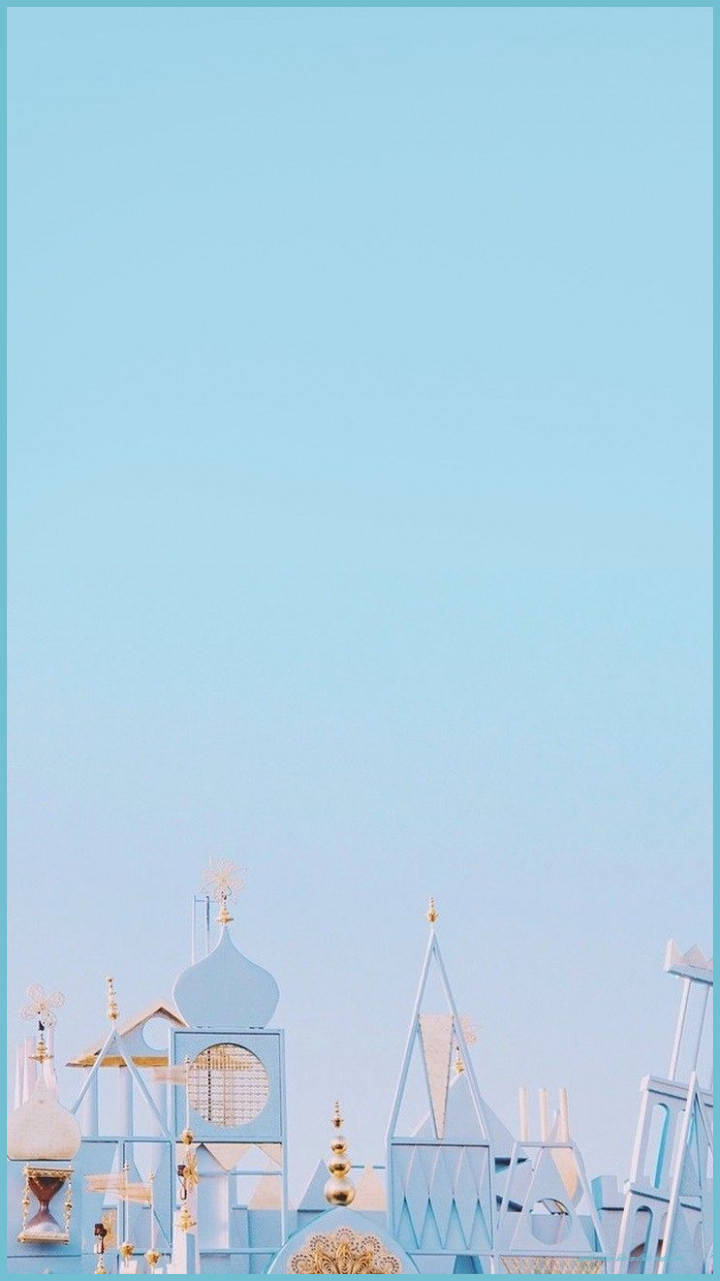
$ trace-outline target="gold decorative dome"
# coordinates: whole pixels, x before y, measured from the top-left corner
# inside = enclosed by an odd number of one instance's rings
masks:
[[[355,1187],[351,1180],[347,1177],[351,1169],[351,1163],[347,1155],[347,1145],[344,1135],[339,1131],[342,1124],[338,1103],[336,1102],[334,1115],[332,1123],[337,1132],[333,1137],[330,1147],[332,1155],[328,1165],[330,1176],[324,1187],[324,1195],[329,1204],[335,1206],[349,1206],[355,1198]]]
[[[38,1080],[30,1098],[9,1115],[7,1126],[7,1155],[10,1160],[38,1161],[71,1160],[81,1146],[81,1131],[76,1118],[59,1103],[54,1091]]]

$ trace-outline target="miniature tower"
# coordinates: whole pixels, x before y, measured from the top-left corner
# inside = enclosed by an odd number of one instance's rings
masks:
[[[82,1252],[86,1259],[95,1255],[97,1273],[119,1270],[123,1273],[136,1272],[143,1254],[149,1271],[154,1271],[162,1256],[170,1255],[172,1242],[173,1140],[162,1102],[148,1073],[167,1061],[166,1056],[153,1050],[144,1037],[144,1029],[153,1018],[173,1027],[183,1024],[178,1015],[163,1003],[153,1003],[138,1016],[121,1022],[114,978],[105,979],[108,1031],[94,1046],[67,1064],[73,1068],[86,1068],[86,1075],[73,1106],[73,1113],[84,1116],[83,1141],[77,1164],[85,1175],[82,1223]]]
[[[427,914],[430,933],[388,1130],[388,1174],[389,1230],[411,1257],[419,1271],[438,1273],[490,1271],[494,1247],[495,1191],[494,1123],[499,1124],[481,1098],[467,1046],[466,1021],[459,1015],[442,959],[436,934],[437,910],[431,898]],[[413,1129],[405,1118],[410,1100],[412,1071],[418,1080],[415,1100],[426,1114],[426,1120]],[[428,1008],[431,1002],[444,1003],[444,1011]]]
[[[224,1259],[229,1271],[264,1272],[288,1235],[287,1215],[286,1106],[283,1032],[268,1026],[280,995],[274,977],[240,953],[231,938],[229,900],[243,882],[234,867],[225,861],[209,869],[207,885],[219,908],[220,938],[212,951],[184,971],[177,980],[172,994],[187,1026],[171,1030],[170,1062],[175,1066],[174,1130],[184,1149],[194,1150],[198,1179],[196,1220],[197,1236],[198,1270],[202,1270],[203,1250],[212,1251],[215,1261]],[[250,1230],[250,1213],[260,1208],[265,1211],[262,1230]]]
[[[695,946],[683,955],[674,940],[669,940],[664,970],[682,980],[680,1003],[667,1077],[648,1076],[642,1080],[640,1109],[630,1179],[627,1184],[617,1247],[616,1272],[663,1273],[679,1275],[699,1274],[705,1270],[712,1250],[711,1215],[712,1094],[709,1080],[701,1082],[701,1053],[707,1029],[709,1000],[713,984],[712,962]]]
[[[75,1208],[72,1181],[74,1161],[81,1143],[80,1129],[74,1117],[59,1103],[52,1065],[52,1053],[46,1033],[55,1023],[54,1009],[63,1004],[64,999],[60,993],[46,994],[38,984],[27,991],[28,1002],[21,1015],[37,1023],[37,1040],[34,1050],[25,1057],[18,1105],[8,1118],[6,1183],[8,1199],[8,1232],[7,1261],[12,1271],[43,1271],[48,1262],[68,1271],[68,1260],[79,1269],[80,1243],[79,1214]]]
[[[539,1139],[531,1140],[527,1091],[523,1086],[520,1091],[520,1141],[514,1144],[500,1202],[497,1231],[497,1251],[504,1270],[518,1274],[558,1273],[589,1274],[604,1272],[606,1260],[600,1221],[579,1149],[571,1137],[567,1093],[563,1088],[559,1093],[559,1107],[551,1126],[549,1115],[549,1097],[546,1088],[539,1091]]]

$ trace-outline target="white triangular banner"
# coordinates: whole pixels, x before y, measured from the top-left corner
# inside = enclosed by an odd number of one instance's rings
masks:
[[[265,1155],[278,1165],[282,1165],[282,1144],[278,1143],[260,1143],[256,1145]]]
[[[422,1047],[429,1086],[433,1114],[437,1136],[442,1139],[444,1133],[451,1058],[453,1039],[453,1014],[420,1014],[419,1019]]]
[[[225,1172],[232,1170],[245,1153],[249,1150],[252,1145],[247,1143],[207,1143],[203,1145]]]

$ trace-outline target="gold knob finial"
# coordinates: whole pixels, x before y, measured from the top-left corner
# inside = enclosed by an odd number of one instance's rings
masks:
[[[427,919],[432,925],[438,920],[438,914],[434,899],[431,895],[429,902],[427,912]]]
[[[456,1056],[454,1066],[456,1074],[462,1074],[465,1070],[464,1064],[461,1055],[459,1045],[456,1048]]]
[[[324,1195],[330,1205],[347,1206],[355,1199],[355,1189],[353,1183],[348,1177],[351,1169],[351,1162],[347,1154],[347,1146],[345,1138],[340,1131],[342,1119],[338,1102],[336,1100],[332,1122],[335,1132],[330,1145],[332,1156],[327,1164],[330,1176],[324,1187]]]
[[[110,976],[106,978],[107,994],[107,1017],[114,1022],[118,1019],[118,1007],[116,994],[114,986],[114,979]]]

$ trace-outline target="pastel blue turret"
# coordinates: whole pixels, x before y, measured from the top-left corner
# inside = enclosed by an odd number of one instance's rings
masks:
[[[173,991],[175,1004],[189,1027],[202,1029],[263,1028],[269,1023],[276,1009],[279,998],[279,987],[270,973],[247,958],[235,946],[230,936],[229,927],[224,925],[217,945],[207,957],[184,970],[177,979]]]

